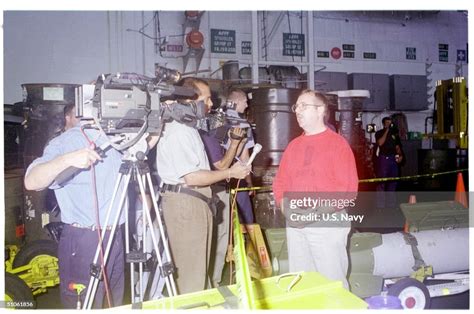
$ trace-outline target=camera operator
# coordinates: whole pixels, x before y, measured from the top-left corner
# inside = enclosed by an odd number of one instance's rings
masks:
[[[240,161],[245,163],[249,158],[248,148],[255,146],[249,124],[240,124],[230,129],[226,138],[222,139],[219,136],[217,130],[212,130],[208,132],[200,131],[201,137],[205,146],[212,167],[220,170],[229,168],[235,160],[236,156],[240,157]],[[228,244],[230,224],[230,206],[229,202],[230,182],[222,181],[212,185],[213,193],[218,196],[223,204],[222,210],[218,211],[215,221],[214,235],[211,256],[211,267],[210,272],[213,287],[218,287],[221,280]],[[248,106],[246,96],[244,92],[240,90],[232,90],[227,99],[227,106],[226,115],[231,117],[240,118],[239,114],[243,113]],[[253,223],[253,215],[249,193],[245,192],[238,192],[237,198],[240,220],[244,223]],[[240,210],[250,208],[250,219],[247,211],[241,216]],[[251,184],[250,174],[244,179]],[[246,185],[241,183],[241,187]]]
[[[376,156],[376,174],[378,178],[394,177],[398,177],[399,173],[399,165],[403,159],[403,155],[401,147],[401,143],[398,131],[393,125],[390,117],[385,117],[382,119],[383,129],[376,132],[375,135],[377,145]],[[381,182],[377,184],[377,209],[385,208],[385,204],[389,208],[396,208],[396,197],[395,192],[397,185],[397,181],[389,181],[385,182]]]
[[[111,229],[111,226],[104,226],[106,216],[114,190],[114,182],[118,175],[121,162],[121,154],[113,149],[106,151],[103,159],[93,148],[102,144],[106,139],[93,129],[85,129],[83,134],[78,120],[74,114],[74,106],[70,106],[65,112],[65,131],[47,144],[41,157],[35,159],[27,169],[24,181],[26,190],[41,190],[49,188],[54,190],[58,204],[61,209],[61,220],[64,224],[59,243],[58,250],[61,301],[66,308],[76,308],[78,298],[76,290],[70,290],[69,284],[82,284],[87,287],[90,280],[90,266],[93,261],[100,235],[101,228]],[[106,266],[106,275],[100,283],[95,297],[94,308],[102,308],[103,300],[107,290],[108,305],[117,306],[122,304],[124,288],[124,250],[121,227],[117,225],[117,229]],[[70,167],[82,169],[65,182],[61,183],[56,182],[62,172]],[[111,213],[113,218],[118,208],[119,199],[117,198]],[[109,231],[103,240],[104,249],[110,235]],[[123,224],[124,220],[123,209],[119,224]],[[81,303],[84,302],[85,293],[81,293]],[[117,193],[122,194],[123,185]]]
[[[213,235],[211,252],[209,273],[212,285],[215,289],[220,283],[226,255],[228,242],[230,219],[230,211],[229,196],[230,188],[229,183],[223,180],[216,183],[211,186],[212,191],[222,202],[216,213],[214,221]],[[208,158],[212,169],[223,170],[228,169],[232,164],[237,153],[241,151],[246,141],[244,138],[245,134],[245,130],[240,128],[231,128],[229,131],[230,143],[226,151],[222,145],[214,129],[208,132],[200,130],[200,134],[205,147]]]
[[[203,143],[196,129],[173,120],[165,125],[163,133],[157,144],[157,164],[158,174],[163,184],[160,190],[162,197],[161,203],[169,239],[169,243],[174,263],[177,268],[177,289],[180,294],[203,290],[206,286],[212,235],[212,224],[213,218],[208,201],[212,198],[210,184],[232,178],[243,178],[249,174],[251,168],[238,163],[228,169],[211,171],[209,163]],[[204,80],[194,78],[185,78],[176,85],[194,89],[198,96],[196,102],[200,105],[205,105],[209,111],[212,106],[210,87]],[[149,143],[151,147],[158,139],[154,137]],[[193,100],[185,100],[189,102]]]
[[[250,224],[254,223],[254,217],[251,199],[250,198],[254,191],[247,192],[245,191],[237,192],[238,215],[239,213],[240,222],[244,224]],[[246,93],[239,89],[236,89],[231,91],[228,97],[228,100],[235,104],[235,110],[228,110],[228,114],[236,116],[238,118],[242,118],[243,115],[248,106]],[[239,150],[237,155],[242,162],[246,163],[250,159],[249,149],[253,148],[255,144],[251,128],[249,123],[245,123],[246,140],[245,145],[242,150]],[[239,187],[253,187],[251,176],[249,175],[245,177],[245,181],[241,181]],[[225,146],[228,149],[230,141],[228,141]]]
[[[63,132],[68,130],[76,126],[81,121],[75,115],[75,105],[73,104],[66,104],[64,108],[64,125]]]

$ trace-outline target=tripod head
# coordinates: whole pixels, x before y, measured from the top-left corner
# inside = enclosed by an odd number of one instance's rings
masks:
[[[123,151],[123,155],[122,160],[125,161],[137,162],[138,161],[144,161],[147,159],[146,155],[148,151],[148,145],[146,139],[149,134],[145,132],[138,140],[135,144],[127,148]],[[138,135],[134,133],[126,133],[121,136],[123,136],[125,141],[129,141],[134,138]]]

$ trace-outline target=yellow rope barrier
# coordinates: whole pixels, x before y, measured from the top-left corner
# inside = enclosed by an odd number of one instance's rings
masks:
[[[410,180],[427,177],[434,178],[437,176],[445,175],[468,171],[468,169],[459,169],[457,170],[427,174],[411,176],[397,177],[376,178],[368,179],[363,179],[359,180],[359,183],[371,183],[378,182]],[[230,192],[232,194],[243,191],[269,191],[273,190],[271,186],[264,186],[262,187],[246,187],[231,189]]]

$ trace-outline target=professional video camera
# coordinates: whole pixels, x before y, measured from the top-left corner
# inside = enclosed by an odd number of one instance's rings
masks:
[[[196,99],[196,95],[192,89],[171,85],[178,81],[181,76],[179,72],[156,65],[155,70],[155,79],[134,73],[123,73],[100,75],[94,85],[83,85],[76,88],[76,116],[84,120],[93,120],[108,134],[149,132],[150,133],[158,133],[164,123],[174,120],[192,127],[201,128],[205,123],[205,107],[202,102],[190,101],[185,102],[178,99]]]
[[[198,98],[193,89],[172,85],[179,81],[181,75],[178,71],[155,65],[155,77],[152,78],[134,73],[101,74],[94,85],[81,85],[75,89],[76,116],[84,120],[94,120],[95,126],[110,135],[126,135],[127,139],[122,140],[122,145],[110,144],[115,148],[120,150],[133,146],[146,132],[160,135],[163,125],[174,120],[194,128],[206,131],[214,130],[220,139],[224,140],[231,127],[249,128],[250,126],[246,120],[239,117],[232,102],[227,102],[208,115],[206,105],[201,101],[194,101]]]
[[[224,101],[220,106],[220,107],[212,111],[207,118],[208,122],[208,129],[215,131],[215,136],[219,141],[224,142],[226,141],[228,132],[231,128],[237,128],[248,129],[251,127],[247,120],[240,117],[239,113],[236,110],[236,104],[231,101]]]

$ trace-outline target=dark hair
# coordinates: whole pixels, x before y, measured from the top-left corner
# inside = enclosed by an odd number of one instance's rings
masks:
[[[74,109],[75,105],[76,104],[69,104],[65,105],[64,110],[63,108],[64,112],[63,110],[64,114],[64,118],[65,117],[70,114],[73,109]]]
[[[201,96],[201,91],[197,85],[198,84],[202,84],[208,87],[210,87],[209,86],[208,82],[202,79],[193,77],[187,77],[183,78],[174,85],[179,86],[180,86],[188,88],[192,88],[198,95],[199,96]]]
[[[391,117],[387,117],[389,116],[385,117],[382,119],[382,124],[385,124],[385,121],[392,120]]]

